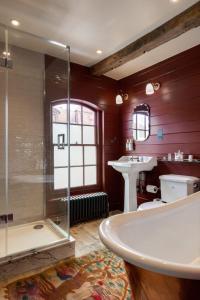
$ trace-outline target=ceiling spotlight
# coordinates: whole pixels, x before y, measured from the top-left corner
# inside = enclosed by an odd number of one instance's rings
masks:
[[[102,50],[99,49],[97,50],[96,51],[97,54],[102,54]]]
[[[19,26],[20,24],[21,23],[17,20],[13,19],[12,18],[11,23],[13,26]]]
[[[170,2],[175,3],[176,3],[180,0],[170,0]]]
[[[154,94],[155,91],[159,90],[160,86],[160,83],[147,83],[146,88],[146,95],[150,95]]]

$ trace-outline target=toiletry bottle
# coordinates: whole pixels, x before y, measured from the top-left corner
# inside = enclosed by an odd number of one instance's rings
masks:
[[[193,155],[188,155],[188,161],[191,162],[193,161]]]
[[[184,161],[184,153],[182,152],[180,152],[180,161]]]
[[[133,143],[131,139],[129,141],[129,151],[133,151]]]
[[[172,156],[171,153],[168,153],[168,161],[171,161],[172,160]]]
[[[129,139],[127,139],[126,142],[126,151],[129,151]]]
[[[126,151],[131,151],[131,139],[127,139],[126,142]]]

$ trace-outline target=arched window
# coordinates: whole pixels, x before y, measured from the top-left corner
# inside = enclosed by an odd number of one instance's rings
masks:
[[[72,190],[83,191],[87,192],[91,189],[97,188],[101,183],[101,179],[99,175],[100,161],[100,152],[101,154],[99,135],[99,112],[92,107],[84,103],[73,101],[70,105],[70,160],[71,186]],[[67,179],[68,174],[67,170],[68,166],[67,132],[67,105],[65,101],[57,101],[52,103],[51,108],[51,127],[52,131],[51,138],[51,161],[52,171],[54,180],[51,188],[54,192],[59,192],[66,189],[68,180]]]

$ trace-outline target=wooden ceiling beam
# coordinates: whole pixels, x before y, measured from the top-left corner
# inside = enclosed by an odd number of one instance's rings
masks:
[[[129,61],[134,59],[151,50],[179,36],[189,30],[196,27],[200,26],[200,0],[198,2],[181,13],[147,34],[115,53],[96,64],[91,67],[91,71],[93,75],[99,76],[104,74],[124,64]]]

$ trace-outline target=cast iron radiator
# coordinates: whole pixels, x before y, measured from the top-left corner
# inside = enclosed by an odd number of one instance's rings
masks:
[[[109,211],[108,196],[106,193],[102,192],[96,192],[98,193],[93,193],[80,195],[72,196],[70,200],[70,226],[74,225],[78,223],[94,219],[103,218],[108,216],[109,215]]]

